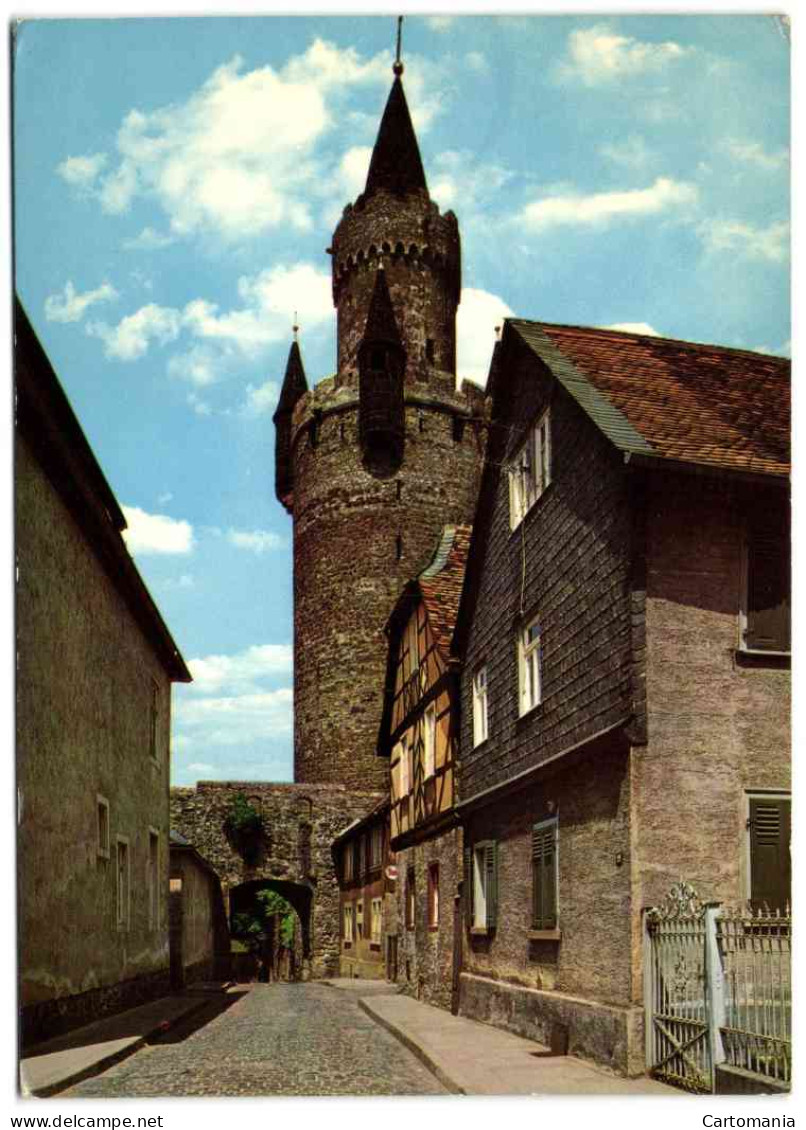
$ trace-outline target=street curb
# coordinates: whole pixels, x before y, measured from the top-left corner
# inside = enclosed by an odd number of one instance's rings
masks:
[[[418,1043],[390,1021],[374,1011],[366,998],[358,998],[357,1004],[368,1016],[383,1027],[408,1049],[437,1079],[448,1090],[453,1094],[460,1095],[467,1095],[467,1091],[446,1073],[425,1051]]]
[[[20,1092],[23,1098],[49,1098],[80,1082],[99,1074],[130,1056],[142,1048],[146,1043],[160,1032],[164,1022],[160,1021],[130,1045],[103,1057],[94,1063],[63,1078],[58,1081],[45,1086],[33,1089],[27,1087],[22,1077],[23,1060],[20,1064],[19,1071],[20,1077]],[[194,1002],[191,1008],[169,1023],[171,1026],[197,1013],[207,1003],[209,998],[202,998]]]

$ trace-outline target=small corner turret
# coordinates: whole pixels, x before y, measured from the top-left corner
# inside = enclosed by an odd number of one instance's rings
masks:
[[[285,375],[278,402],[273,418],[276,429],[275,444],[275,492],[278,499],[290,513],[293,509],[293,465],[291,449],[291,435],[293,411],[298,402],[308,391],[308,387],[298,342],[296,336],[298,327],[294,326],[294,340],[290,348]]]

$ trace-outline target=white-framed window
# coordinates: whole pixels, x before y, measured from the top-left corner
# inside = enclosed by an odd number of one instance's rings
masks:
[[[541,631],[538,619],[534,618],[519,630],[518,643],[519,712],[522,716],[542,702],[542,643]]]
[[[371,900],[371,926],[370,941],[374,944],[380,945],[381,941],[382,925],[382,900],[379,896]]]
[[[532,929],[537,930],[556,930],[558,926],[558,817],[551,817],[532,826]]]
[[[110,809],[109,800],[97,793],[96,800],[97,842],[97,854],[99,858],[110,859]]]
[[[363,900],[358,900],[356,904],[355,913],[356,936],[358,941],[364,940],[364,905]]]
[[[354,908],[352,903],[345,903],[343,910],[343,939],[346,945],[352,944],[354,937]]]
[[[398,768],[399,794],[401,799],[406,797],[411,788],[410,769],[410,760],[409,737],[406,733],[401,739],[397,746],[398,752]]]
[[[426,710],[424,714],[424,776],[427,778],[434,775],[436,766],[436,704],[431,704]]]
[[[159,751],[160,689],[156,679],[150,678],[150,687],[149,726],[149,755],[155,761],[159,761]]]
[[[129,929],[130,921],[130,883],[131,863],[128,837],[119,834],[116,838],[116,873],[117,895],[117,926],[119,930],[125,931]]]
[[[150,826],[148,837],[148,862],[147,881],[148,903],[148,925],[151,930],[159,927],[160,866],[160,841],[159,832]]]
[[[530,429],[525,441],[512,462],[509,479],[510,487],[510,524],[513,529],[518,526],[529,510],[546,489],[551,480],[551,453],[550,416],[548,408]]]
[[[477,746],[488,738],[488,695],[487,666],[483,665],[474,673],[472,682],[473,704],[473,747]]]
[[[498,859],[497,843],[493,841],[481,841],[473,846],[471,850],[470,901],[470,921],[473,928],[480,929],[493,929],[496,924],[497,913]]]

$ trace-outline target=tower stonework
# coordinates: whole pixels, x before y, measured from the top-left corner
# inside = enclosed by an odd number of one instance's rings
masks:
[[[486,436],[484,391],[466,382],[456,390],[455,321],[460,289],[460,246],[458,224],[452,211],[444,215],[430,198],[398,68],[377,138],[364,193],[345,209],[332,241],[333,295],[338,317],[338,372],[306,392],[298,378],[278,420],[278,496],[294,518],[294,637],[295,781],[385,790],[389,763],[376,755],[386,664],[384,625],[402,587],[428,561],[443,525],[472,521]]]

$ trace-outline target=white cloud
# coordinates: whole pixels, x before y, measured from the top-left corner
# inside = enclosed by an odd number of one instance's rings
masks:
[[[483,53],[476,51],[472,51],[465,54],[464,59],[465,64],[469,69],[481,74],[489,72],[489,64]]]
[[[695,185],[660,176],[650,188],[598,193],[586,196],[574,193],[563,196],[548,197],[528,204],[521,214],[521,220],[534,231],[560,226],[602,226],[615,219],[652,215],[672,209],[677,209],[696,202],[698,193]]]
[[[95,304],[114,300],[119,297],[118,293],[112,285],[106,282],[94,290],[89,291],[79,294],[70,280],[68,279],[61,294],[54,294],[47,297],[45,303],[45,315],[48,321],[54,321],[68,323],[80,321],[88,308]]]
[[[151,303],[141,308],[133,314],[125,317],[113,328],[102,322],[87,323],[86,331],[89,335],[100,338],[104,343],[106,357],[127,362],[137,360],[146,354],[152,340],[164,345],[177,339],[180,329],[180,315],[178,311]]]
[[[249,238],[275,227],[308,230],[312,224],[308,203],[311,182],[323,173],[315,151],[318,141],[338,127],[343,119],[341,98],[353,88],[388,83],[388,59],[385,52],[365,60],[353,48],[341,49],[318,38],[303,54],[292,58],[280,72],[269,66],[246,71],[239,56],[222,65],[185,101],[145,113],[132,109],[122,121],[116,137],[116,165],[104,173],[105,154],[70,158],[60,167],[61,175],[94,191],[104,211],[113,214],[125,213],[142,196],[157,202],[169,220],[169,237],[146,228],[128,247],[157,247],[169,239],[201,232],[214,233],[229,240]]]
[[[254,693],[262,689],[265,681],[291,672],[293,657],[291,644],[264,644],[254,645],[233,655],[217,654],[192,659],[187,663],[194,680],[191,689],[197,694],[214,694],[223,691],[230,695],[245,693]]]
[[[261,530],[246,531],[229,529],[227,533],[227,539],[234,547],[245,549],[260,556],[267,551],[281,548],[285,546],[285,540],[279,535],[273,532]]]
[[[205,748],[213,746],[242,747],[248,743],[262,743],[291,734],[293,726],[293,690],[289,687],[255,693],[218,697],[194,698],[177,695],[173,711],[178,737],[185,740],[185,744]]]
[[[68,157],[57,166],[57,172],[67,183],[80,189],[89,189],[95,182],[97,177],[107,162],[107,156],[103,152],[90,155]]]
[[[186,769],[201,773],[208,773],[215,772],[215,766],[211,764],[202,762],[194,762],[187,765]]]
[[[425,17],[425,21],[430,30],[441,32],[446,31],[455,23],[456,16],[440,15]]]
[[[497,194],[506,182],[512,178],[513,173],[502,166],[489,163],[480,163],[469,151],[446,150],[439,154],[434,161],[434,174],[430,188],[430,194],[443,209],[451,208],[460,203],[463,219]],[[489,223],[489,216],[484,222]]]
[[[198,387],[205,387],[214,383],[220,376],[220,358],[218,352],[206,345],[194,345],[185,352],[174,354],[168,362],[168,372],[170,376],[175,377],[188,381]]]
[[[485,385],[496,337],[494,328],[502,326],[504,318],[513,316],[514,312],[500,297],[483,290],[472,288],[463,288],[457,318],[457,373],[459,380],[469,379],[480,385]]]
[[[591,87],[649,73],[657,73],[690,53],[690,49],[671,41],[658,43],[641,41],[632,37],[619,35],[606,25],[599,25],[571,32],[568,39],[568,57],[557,70],[561,79],[580,79],[585,86]]]
[[[633,169],[643,169],[652,159],[652,154],[641,135],[631,135],[621,140],[603,144],[599,146],[599,153],[606,158],[616,164]]]
[[[255,417],[263,415],[276,405],[279,394],[279,385],[270,379],[259,386],[247,385],[245,398],[241,410],[243,415]]]
[[[171,578],[167,579],[161,583],[161,588],[168,591],[179,590],[186,590],[195,587],[195,579],[192,574],[182,574],[177,578]]]
[[[790,229],[788,223],[784,221],[774,222],[766,227],[759,227],[738,221],[717,218],[706,221],[699,225],[698,232],[707,250],[713,253],[728,252],[741,255],[749,259],[765,260],[769,262],[782,263],[788,259]]]
[[[137,507],[121,506],[128,527],[122,533],[131,554],[135,555],[164,554],[189,554],[194,548],[193,530],[190,523],[184,520],[176,520],[166,515],[148,513]]]
[[[662,336],[652,326],[645,322],[627,322],[607,325],[599,327],[608,330],[619,331],[647,336],[657,337]]]
[[[207,402],[198,397],[194,392],[190,392],[187,396],[187,402],[198,416],[208,416],[212,415],[212,406]]]
[[[176,243],[176,237],[168,233],[161,233],[149,226],[145,226],[137,236],[124,240],[122,245],[125,250],[159,250]]]
[[[783,148],[771,153],[766,151],[761,143],[727,139],[722,146],[723,150],[736,160],[743,163],[755,166],[766,171],[776,171],[787,167],[789,160],[789,152]]]

